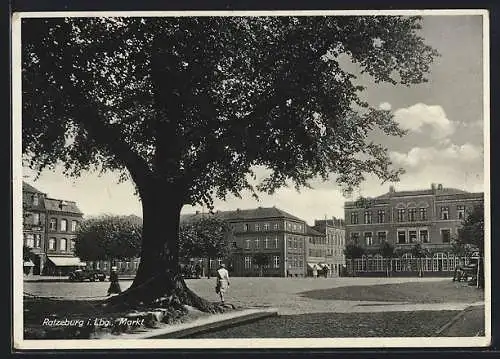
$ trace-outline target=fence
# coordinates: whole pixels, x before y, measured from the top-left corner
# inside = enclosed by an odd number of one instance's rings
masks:
[[[394,272],[413,272],[417,271],[430,272],[445,272],[454,271],[455,267],[461,263],[465,264],[469,264],[469,259],[464,257],[438,255],[438,256],[423,258],[399,258],[385,259],[381,257],[365,257],[363,258],[346,260],[347,269],[349,273],[383,272],[387,271]]]

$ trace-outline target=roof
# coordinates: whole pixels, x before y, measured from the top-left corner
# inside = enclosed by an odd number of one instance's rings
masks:
[[[404,191],[400,191],[388,192],[382,195],[375,197],[375,199],[387,199],[396,197],[411,196],[431,195],[435,194],[436,195],[447,195],[464,194],[468,194],[469,192],[454,188],[444,188],[440,189],[435,189],[437,190],[429,189],[422,190]]]
[[[302,222],[306,222],[304,220],[276,207],[259,207],[252,209],[238,209],[234,211],[220,211],[215,213],[215,215],[226,219],[230,219],[237,220],[235,219],[247,220],[267,218],[281,218],[290,219]]]
[[[71,201],[67,201],[58,199],[49,198],[45,198],[44,202],[45,206],[45,208],[49,211],[62,212],[66,212],[78,214],[83,214],[77,206],[75,202]]]
[[[317,230],[307,225],[306,226],[306,233],[307,235],[316,236],[325,236],[325,233],[320,232]]]
[[[31,185],[24,181],[23,182],[23,186],[22,188],[23,192],[35,193],[44,194],[44,193],[40,191]]]
[[[252,209],[239,209],[231,211],[217,211],[212,213],[201,213],[199,212],[187,214],[181,214],[180,219],[180,223],[187,223],[195,221],[207,216],[213,215],[217,217],[228,221],[233,220],[252,220],[256,219],[279,218],[291,219],[296,221],[305,222],[305,221],[299,218],[275,207],[259,207]]]

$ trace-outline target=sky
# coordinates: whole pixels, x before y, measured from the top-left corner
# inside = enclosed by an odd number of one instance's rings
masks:
[[[404,168],[406,172],[394,186],[397,190],[428,189],[432,183],[441,183],[445,187],[452,187],[474,192],[484,191],[484,147],[482,29],[482,16],[463,16],[425,16],[421,33],[427,44],[437,49],[441,55],[432,65],[428,83],[408,87],[385,84],[374,84],[368,76],[357,73],[356,66],[347,65],[358,77],[358,81],[367,88],[361,96],[372,105],[393,111],[396,121],[409,133],[403,138],[390,138],[386,136],[375,136],[375,140],[385,145],[389,150],[394,166]],[[135,194],[132,182],[118,183],[118,173],[87,173],[77,179],[64,177],[59,167],[54,171],[43,171],[37,181],[32,170],[23,167],[23,179],[51,197],[75,201],[86,217],[105,213],[142,215],[141,203]],[[249,193],[243,191],[241,199],[230,197],[225,201],[214,200],[215,210],[229,210],[275,206],[299,217],[311,224],[317,219],[344,217],[343,203],[360,195],[370,197],[379,195],[388,191],[390,183],[382,184],[376,178],[368,177],[351,197],[344,197],[335,181],[312,181],[313,189],[304,189],[298,192],[293,188],[282,188],[272,196],[261,194],[259,202],[252,198]],[[207,208],[185,206],[181,212],[189,213]]]

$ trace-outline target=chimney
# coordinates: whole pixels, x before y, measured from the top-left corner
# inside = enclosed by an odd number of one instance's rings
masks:
[[[438,184],[437,190],[438,188],[438,190],[442,190],[443,189],[443,185],[442,184]]]
[[[195,213],[196,215],[200,214],[200,211],[197,210]]]
[[[436,190],[436,185],[437,184],[433,183],[431,184],[431,188],[433,191]]]
[[[389,188],[389,192],[392,193],[396,192],[395,191],[395,188],[392,184]]]

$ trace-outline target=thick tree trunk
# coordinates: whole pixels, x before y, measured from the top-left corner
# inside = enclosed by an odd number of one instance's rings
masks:
[[[136,276],[130,288],[117,296],[109,298],[107,302],[112,305],[124,305],[128,307],[134,307],[153,304],[157,305],[174,300],[184,304],[193,306],[203,311],[214,312],[218,310],[215,304],[207,301],[188,289],[181,274],[178,258],[178,238],[181,203],[175,196],[175,191],[165,189],[165,186],[160,184],[140,191],[143,209],[143,231],[142,236],[141,259]]]

